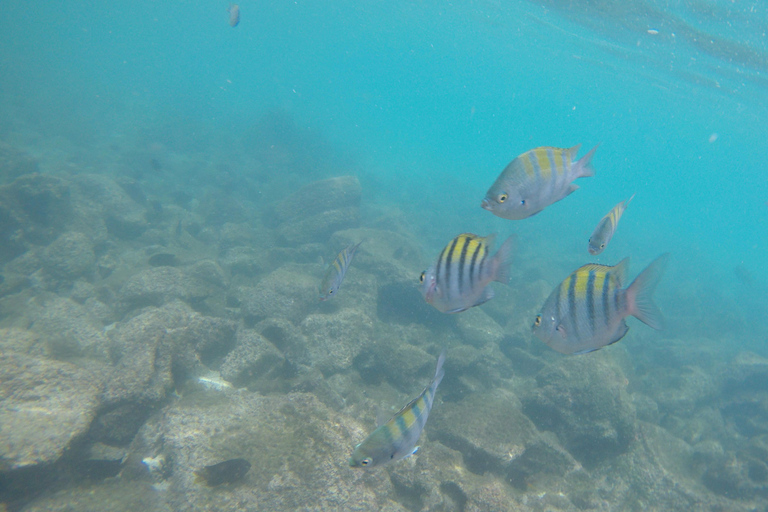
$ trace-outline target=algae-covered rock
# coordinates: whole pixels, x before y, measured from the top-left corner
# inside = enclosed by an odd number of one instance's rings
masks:
[[[44,301],[41,308],[35,312],[32,330],[39,336],[40,342],[47,348],[46,352],[56,358],[88,357],[104,361],[109,361],[109,349],[110,343],[102,328],[85,307],[72,300],[58,297]]]
[[[117,326],[112,335],[111,355],[115,363],[104,393],[104,409],[94,424],[93,435],[95,439],[119,444],[128,442],[151,412],[153,407],[158,405],[173,388],[177,378],[183,378],[194,371],[201,370],[201,362],[209,362],[224,358],[234,344],[235,325],[231,321],[197,314],[185,304],[177,301],[158,308],[151,308]]]
[[[42,359],[7,351],[0,351],[0,440],[0,470],[14,469],[32,465],[50,463],[57,460],[72,442],[87,431],[100,405],[99,398],[101,383],[96,376],[69,363]]]
[[[285,318],[295,323],[299,323],[317,302],[319,279],[314,276],[305,274],[302,266],[288,265],[278,269],[261,279],[255,287],[241,287],[238,291],[241,310],[245,318],[251,321],[256,321],[271,317],[280,317]]]
[[[540,429],[554,431],[566,449],[585,466],[593,466],[626,451],[635,435],[635,409],[626,390],[627,381],[619,367],[594,357],[565,357],[557,363],[547,366],[536,377],[537,387],[523,397],[524,412]]]
[[[123,284],[119,292],[119,301],[123,309],[128,311],[148,306],[160,306],[175,300],[179,299],[191,304],[199,303],[208,297],[223,291],[220,287],[208,280],[197,278],[178,268],[172,267],[156,267],[141,271],[128,278]]]
[[[5,263],[20,255],[35,245],[45,245],[54,240],[58,234],[62,232],[71,215],[69,183],[59,178],[36,173],[22,175],[9,184],[0,186],[0,238],[4,241],[0,246],[0,263]]]
[[[237,332],[236,347],[228,354],[222,363],[220,370],[222,378],[238,387],[248,386],[262,379],[273,380],[275,371],[281,369],[284,363],[284,356],[277,348],[254,330],[242,329]]]
[[[298,244],[315,241],[320,242],[324,241],[335,231],[358,226],[359,220],[359,211],[362,188],[356,176],[343,176],[309,183],[293,194],[288,196],[275,208],[279,224],[277,231],[278,235],[282,240],[292,244]]]
[[[470,344],[477,347],[482,347],[488,344],[494,344],[498,346],[504,337],[504,332],[501,326],[498,325],[494,319],[478,308],[472,308],[457,316],[457,325],[465,341]]]
[[[306,317],[301,324],[302,331],[307,340],[307,344],[311,365],[319,369],[325,376],[348,369],[352,366],[352,362],[369,343],[373,334],[373,322],[368,316],[357,310],[349,309],[344,309],[331,314],[313,314]]]
[[[391,485],[385,473],[367,474],[349,467],[347,462],[353,441],[365,435],[357,426],[329,409],[311,395],[299,393],[264,396],[247,392],[218,394],[214,401],[201,394],[191,395],[175,402],[147,422],[132,445],[130,459],[136,461],[151,457],[171,461],[171,470],[165,481],[168,485],[164,498],[174,511],[215,509],[223,512],[241,510],[300,510],[310,503],[322,510],[373,512],[389,506]],[[214,489],[195,481],[195,471],[203,467],[233,458],[243,458],[253,465],[241,483]]]
[[[489,472],[504,476],[515,485],[524,489],[528,479],[538,474],[561,476],[578,467],[578,463],[554,440],[540,434],[535,426],[523,412],[521,404],[514,394],[498,389],[490,392],[474,394],[458,403],[443,403],[433,415],[430,427],[431,437],[460,452],[468,469],[474,473],[481,474]]]
[[[80,276],[92,274],[95,269],[96,258],[93,249],[92,243],[86,235],[76,232],[68,232],[61,235],[44,250],[41,256],[42,267],[55,278],[71,280]]]
[[[107,176],[94,174],[79,174],[72,179],[77,188],[80,197],[89,202],[98,213],[110,234],[121,239],[134,239],[141,235],[148,227],[145,207],[139,204],[117,183]]]

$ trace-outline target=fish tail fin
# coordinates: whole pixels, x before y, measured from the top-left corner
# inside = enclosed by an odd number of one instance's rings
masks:
[[[494,256],[494,280],[502,283],[507,284],[509,280],[510,268],[516,239],[514,235],[511,235],[502,245]]]
[[[658,257],[643,270],[626,290],[626,296],[629,313],[637,318],[647,325],[660,331],[663,327],[663,318],[660,311],[653,301],[652,296],[662,276],[669,259],[669,253],[664,253]]]
[[[445,360],[446,356],[446,351],[447,350],[443,349],[438,359],[436,366],[435,374],[430,384],[430,388],[433,394],[439,385],[443,378],[445,373],[443,368],[443,364]]]
[[[591,161],[597,148],[598,148],[599,144],[594,147],[584,156],[575,163],[574,168],[576,177],[589,177],[594,176],[594,169],[592,166]]]

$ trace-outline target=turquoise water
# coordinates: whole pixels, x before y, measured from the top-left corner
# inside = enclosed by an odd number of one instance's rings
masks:
[[[0,139],[37,160],[40,172],[62,177],[85,172],[133,179],[167,208],[181,192],[204,207],[211,194],[243,208],[244,216],[197,227],[216,231],[226,222],[249,224],[253,216],[268,219],[278,204],[313,181],[344,175],[357,175],[362,187],[360,226],[372,227],[382,215],[398,211],[419,252],[404,266],[426,268],[449,239],[462,232],[518,235],[511,293],[502,292],[491,314],[506,332],[527,329],[541,298],[529,289],[531,275],[551,288],[588,261],[612,265],[630,255],[632,276],[663,251],[673,255],[656,297],[668,323],[662,334],[631,321],[634,344],[625,349],[627,362],[641,356],[644,341],[679,340],[692,355],[706,347],[725,360],[747,351],[767,357],[768,286],[768,5],[755,1],[551,1],[386,2],[332,1],[242,1],[240,25],[229,27],[226,1],[0,3]],[[479,207],[486,190],[512,158],[537,146],[569,147],[581,143],[581,155],[598,143],[594,177],[577,180],[579,191],[522,222],[499,219]],[[635,193],[608,248],[596,258],[587,254],[587,240],[601,216]],[[288,260],[305,264],[327,263],[344,244],[329,237],[322,248],[283,243]],[[434,362],[427,361],[407,388],[381,394],[397,401],[416,396]],[[4,327],[24,325],[10,317],[25,314],[24,306],[8,307],[0,314]],[[559,362],[534,338],[533,354]],[[451,337],[456,325],[444,323],[432,335]],[[158,243],[147,237],[134,244],[134,252]],[[450,346],[444,389],[452,389]],[[206,311],[212,317],[226,317],[224,306]],[[649,371],[624,361],[625,373]],[[506,306],[515,325],[501,321]],[[108,317],[118,325],[132,314]],[[47,292],[67,297],[70,292],[48,288]],[[313,197],[296,196],[296,202],[313,202]],[[276,268],[273,260],[257,277]],[[249,243],[260,250],[258,234]]]

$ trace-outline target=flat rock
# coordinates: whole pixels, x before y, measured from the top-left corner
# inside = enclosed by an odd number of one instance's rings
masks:
[[[0,356],[0,437],[3,441],[0,445],[0,469],[7,470],[38,464],[50,463],[57,460],[72,442],[87,431],[98,409],[101,383],[91,374],[68,363],[32,357],[4,350]]]
[[[62,234],[55,240],[42,252],[41,261],[44,269],[55,278],[69,280],[75,279],[80,276],[92,274],[95,270],[96,257],[94,253],[92,241],[86,235],[76,232],[68,232]]]
[[[109,352],[110,342],[98,321],[93,318],[86,307],[72,300],[58,297],[44,302],[41,309],[35,311],[32,329],[46,348],[46,352],[55,358],[89,357],[105,362],[109,360]]]

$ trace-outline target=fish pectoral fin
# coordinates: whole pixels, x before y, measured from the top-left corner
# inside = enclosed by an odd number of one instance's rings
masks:
[[[561,336],[564,340],[567,340],[567,334],[566,330],[562,324],[561,324],[557,326],[556,330]]]

